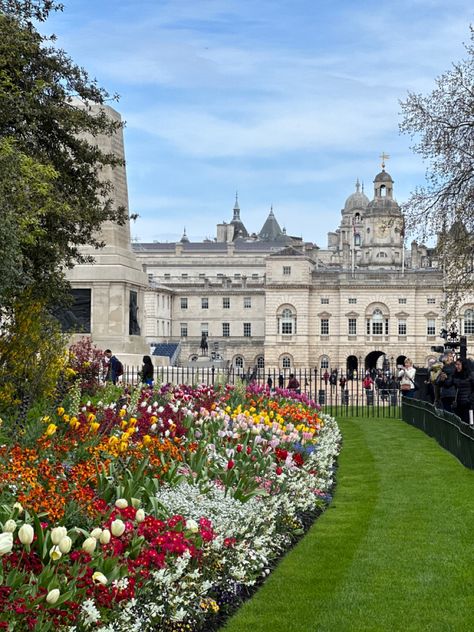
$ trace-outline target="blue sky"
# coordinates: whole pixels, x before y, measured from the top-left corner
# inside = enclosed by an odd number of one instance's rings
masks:
[[[400,104],[409,91],[427,93],[434,89],[434,79],[466,55],[463,43],[469,41],[469,24],[474,22],[473,0],[399,0],[395,1],[267,0],[64,0],[65,9],[48,20],[43,30],[58,35],[58,44],[110,92],[120,94],[119,104],[112,104],[126,121],[125,137],[130,210],[140,216],[132,226],[132,237],[141,241],[176,241],[185,229],[192,242],[215,236],[216,223],[231,220],[235,194],[238,190],[241,217],[250,233],[260,231],[272,204],[276,217],[289,233],[326,247],[328,231],[336,229],[346,197],[353,192],[357,176],[365,185],[365,193],[372,199],[374,176],[380,171],[380,153],[391,155],[386,167],[395,181],[394,196],[402,204],[416,185],[423,184],[426,165],[410,150],[411,138],[399,134]]]

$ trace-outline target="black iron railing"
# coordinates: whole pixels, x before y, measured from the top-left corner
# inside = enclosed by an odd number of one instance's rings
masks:
[[[431,404],[425,401],[404,399],[402,406],[402,418],[405,422],[418,428],[437,441],[440,445],[455,456],[466,467],[474,470],[474,427],[461,421],[455,414],[437,409]]]
[[[287,388],[291,372],[299,384],[298,390],[319,404],[324,411],[335,416],[347,416],[358,415],[400,417],[400,409],[401,399],[397,382],[390,378],[382,384],[374,374],[374,383],[368,388],[364,388],[365,373],[351,373],[348,377],[340,370],[332,376],[314,369],[274,370],[255,369],[249,372],[233,367],[229,369],[214,367],[185,367],[165,366],[155,368],[155,381],[161,384],[167,383],[197,385],[235,384],[242,381],[272,388]],[[126,366],[124,372],[123,381],[132,384],[139,383],[139,367]]]

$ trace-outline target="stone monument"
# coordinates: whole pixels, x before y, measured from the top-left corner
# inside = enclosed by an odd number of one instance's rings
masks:
[[[94,257],[94,263],[77,265],[68,273],[67,277],[73,289],[73,293],[83,291],[89,298],[89,331],[74,335],[72,340],[76,340],[83,335],[90,335],[94,344],[101,348],[109,348],[118,354],[138,354],[149,353],[149,348],[141,334],[143,329],[144,303],[144,293],[148,286],[148,279],[131,248],[130,227],[128,219],[123,226],[109,220],[102,225],[100,238],[106,244],[102,249],[96,250],[90,247],[83,248],[83,253]],[[112,197],[117,206],[123,205],[128,211],[128,199],[126,170],[124,166],[108,167],[104,168],[104,178],[110,181],[113,187]],[[111,137],[103,136],[88,140],[95,143],[106,153],[114,153],[124,159],[124,145],[122,129]],[[121,120],[120,114],[109,106],[93,106],[93,111],[103,108],[111,118],[117,121]]]

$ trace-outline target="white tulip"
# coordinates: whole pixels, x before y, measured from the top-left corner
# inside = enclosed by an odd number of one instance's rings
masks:
[[[145,513],[143,509],[138,509],[136,513],[135,520],[139,523],[143,522],[145,519]]]
[[[0,556],[3,555],[8,554],[12,551],[13,545],[13,534],[10,532],[5,532],[0,534]]]
[[[51,605],[56,603],[58,601],[60,594],[60,590],[58,589],[53,589],[47,594],[46,598],[46,602]]]
[[[195,520],[191,519],[188,519],[186,522],[186,529],[192,532],[193,533],[197,533],[199,529],[199,525],[198,524]]]
[[[60,550],[58,545],[54,545],[50,550],[49,553],[51,560],[56,561],[62,557],[62,553]]]
[[[17,509],[18,513],[18,515],[20,515],[22,514],[24,510],[22,506],[19,502],[15,502],[13,505],[13,509]]]
[[[128,507],[128,502],[126,499],[122,498],[118,499],[117,499],[115,503],[115,506],[120,509],[124,509]]]
[[[95,551],[97,543],[96,539],[92,537],[88,537],[83,543],[82,545],[82,549],[88,553],[91,554]]]
[[[141,500],[137,498],[131,498],[131,503],[134,508],[139,508],[141,504]]]
[[[97,527],[98,528],[94,528],[89,535],[97,540],[100,538],[102,531],[102,529]]]
[[[58,545],[59,550],[64,554],[68,553],[71,549],[72,545],[72,541],[70,537],[66,535],[61,540]]]
[[[111,531],[114,536],[119,537],[124,533],[125,529],[125,525],[123,521],[119,519],[115,519],[111,524]]]
[[[100,537],[100,543],[103,544],[107,544],[110,542],[111,538],[111,534],[110,530],[106,529],[104,529],[101,534]]]
[[[92,578],[93,582],[102,584],[103,585],[107,584],[107,580],[108,581],[106,577],[103,573],[97,571],[93,573]]]
[[[3,528],[4,532],[9,532],[13,533],[16,529],[17,525],[15,520],[11,519],[10,519],[6,521]]]
[[[27,545],[32,544],[34,537],[34,531],[31,525],[24,523],[18,532],[18,536],[21,543]]]
[[[51,534],[51,540],[54,545],[58,545],[61,540],[67,535],[67,530],[64,526],[60,526],[52,529]]]

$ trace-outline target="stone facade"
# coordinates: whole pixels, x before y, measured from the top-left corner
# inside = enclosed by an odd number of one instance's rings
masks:
[[[382,164],[382,171],[375,176],[371,201],[358,182],[344,204],[337,230],[328,234],[326,249],[285,233],[271,209],[258,234],[247,232],[236,196],[231,222],[218,224],[215,239],[191,243],[185,233],[178,243],[130,243],[130,225],[104,224],[102,234],[107,246],[94,254],[95,264],[76,266],[69,276],[73,289],[90,292],[90,333],[96,345],[110,348],[136,363],[158,343],[180,343],[179,364],[200,361],[200,341],[204,332],[208,337],[208,352],[213,360],[248,370],[256,366],[269,369],[296,368],[342,368],[348,370],[398,363],[408,355],[421,367],[436,355],[430,347],[441,344],[438,333],[446,324],[443,317],[443,277],[436,258],[436,250],[413,242],[409,250],[405,248],[403,215],[394,197],[394,182]],[[474,298],[461,305],[459,333],[467,335],[469,346],[474,342]],[[128,205],[125,167],[105,174],[113,182],[117,204]],[[103,149],[123,155],[123,137],[119,133],[112,139],[95,139]],[[119,120],[119,114],[107,107],[109,115]]]
[[[379,366],[385,361],[394,365],[407,355],[422,367],[434,356],[431,346],[440,344],[439,333],[443,325],[443,278],[436,259],[436,251],[413,242],[409,250],[405,250],[403,215],[393,195],[395,183],[384,168],[375,178],[373,197],[370,201],[357,181],[355,191],[346,199],[338,229],[329,233],[327,249],[288,235],[280,229],[272,210],[259,234],[249,235],[241,219],[237,199],[231,223],[218,225],[216,240],[191,244],[185,235],[177,244],[137,243],[132,246],[148,275],[152,291],[170,298],[169,311],[160,317],[148,302],[145,315],[147,342],[155,342],[151,330],[164,332],[163,323],[169,323],[170,334],[158,339],[181,342],[181,363],[192,361],[199,353],[199,342],[203,332],[207,332],[211,352],[231,364],[248,368],[257,365],[269,368],[340,367],[349,369]],[[461,319],[467,318],[461,329],[472,342],[474,332],[472,303],[466,303],[461,310]],[[162,323],[157,329],[154,322],[161,319]]]

